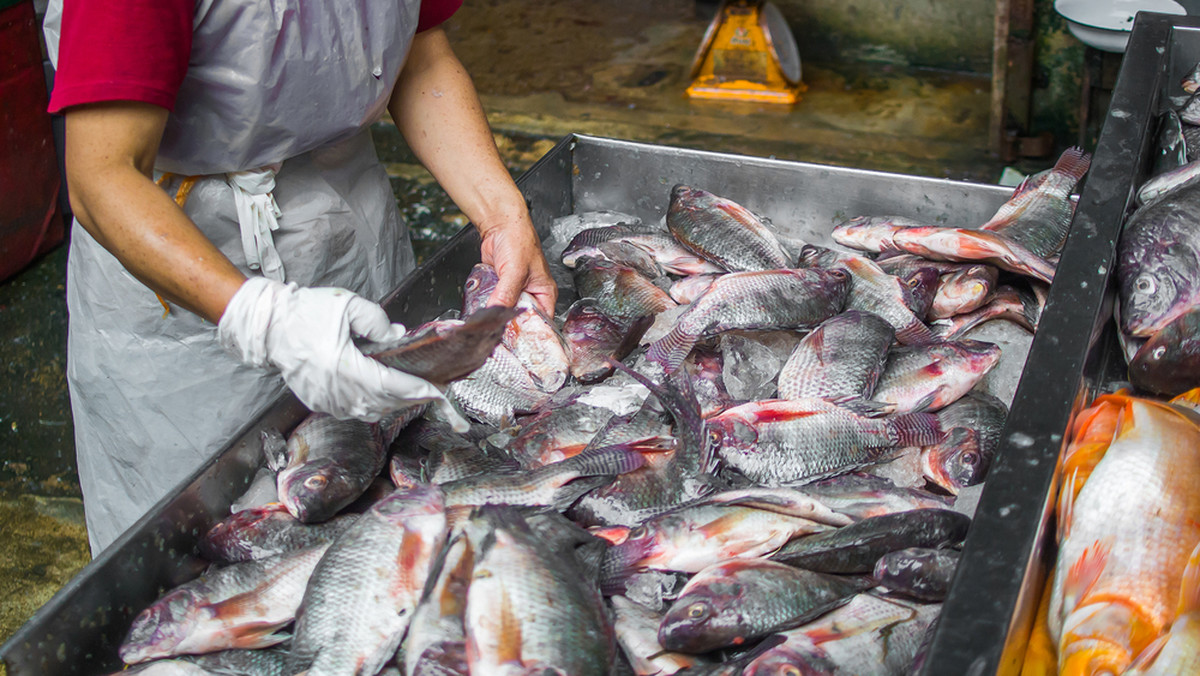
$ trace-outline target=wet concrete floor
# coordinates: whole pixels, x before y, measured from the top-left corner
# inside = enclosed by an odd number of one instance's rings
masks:
[[[446,29],[463,63],[474,78],[503,156],[514,176],[521,174],[567,133],[581,133],[676,146],[929,176],[995,183],[1004,167],[986,148],[989,79],[979,75],[897,69],[876,64],[826,64],[800,46],[807,89],[800,104],[785,109],[762,104],[700,103],[685,98],[689,66],[709,21],[691,0],[644,3],[631,0],[468,0]],[[0,641],[6,638],[88,561],[73,453],[69,406],[64,378],[66,314],[64,288],[66,250],[63,246],[0,287],[0,498],[0,551],[4,552],[0,588]],[[385,121],[375,126],[376,142],[422,257],[466,222],[409,152],[393,126]],[[1019,166],[1026,173],[1050,166],[1049,158]]]

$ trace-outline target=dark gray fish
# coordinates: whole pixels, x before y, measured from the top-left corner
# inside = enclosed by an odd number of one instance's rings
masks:
[[[677,185],[672,188],[666,222],[669,230],[683,245],[695,253],[731,272],[773,270],[789,267],[790,260],[774,235],[757,216],[741,205],[703,190]]]
[[[1177,111],[1181,122],[1191,125],[1200,125],[1200,92],[1193,92],[1181,108]]]
[[[1137,203],[1143,205],[1151,202],[1166,194],[1200,178],[1200,161],[1187,163],[1181,166],[1160,173],[1145,181],[1140,187],[1137,194]]]
[[[872,399],[888,407],[889,412],[902,413],[918,411],[936,411],[959,399],[974,387],[999,361],[1002,352],[997,345],[977,340],[962,339],[915,346],[895,346],[890,351],[887,363]]]
[[[723,462],[757,483],[774,486],[818,479],[846,472],[889,459],[903,447],[933,443],[942,438],[936,417],[931,414],[919,413],[883,418],[866,417],[821,399],[754,401],[729,409],[706,421],[709,439]]]
[[[645,316],[652,316],[676,305],[667,292],[657,286],[647,278],[632,268],[601,259],[585,257],[578,261],[574,274],[575,288],[580,298],[593,298],[604,314],[610,317],[632,321]]]
[[[608,676],[617,655],[616,637],[606,608],[596,586],[581,578],[564,557],[548,547],[534,534],[514,508],[487,507],[473,520],[467,530],[477,555],[467,595],[466,629],[469,645],[468,656],[470,673],[499,674],[515,668],[515,673],[557,673],[578,676]]]
[[[1036,177],[1036,182],[1030,179],[1014,191],[1014,196],[1006,202],[980,230],[996,233],[1020,245],[1037,256],[1047,259],[1058,254],[1065,242],[1074,210],[1071,194],[1090,166],[1091,156],[1079,147],[1072,147],[1064,151],[1051,170]]]
[[[642,336],[653,323],[653,314],[638,318],[610,317],[604,313],[597,300],[590,298],[583,298],[573,304],[567,311],[562,330],[569,349],[571,374],[579,381],[585,383],[595,382],[609,376],[613,369],[609,363],[610,359],[623,360],[638,344]]]
[[[970,518],[956,511],[935,508],[915,510],[867,518],[836,530],[795,539],[772,555],[771,559],[813,571],[848,574],[872,572],[878,560],[887,553],[912,547],[941,548],[961,544],[970,525]]]
[[[660,626],[658,638],[664,648],[675,652],[700,653],[738,645],[803,624],[849,601],[852,596],[875,585],[871,578],[839,578],[759,559],[734,559],[716,564],[696,573],[667,612]]]
[[[438,385],[443,385],[464,377],[482,365],[502,339],[508,323],[522,311],[513,308],[493,307],[473,313],[464,320],[443,320],[426,323],[395,342],[384,344],[371,344],[364,347],[363,352],[390,367],[415,375]]]
[[[648,360],[670,373],[677,368],[700,339],[733,329],[756,330],[809,328],[840,312],[844,306],[850,285],[849,273],[841,270],[803,269],[783,269],[770,271],[730,273],[721,277],[681,315],[671,331],[650,346],[646,354]]]
[[[350,514],[336,516],[330,520],[320,524],[306,524],[299,521],[280,503],[271,504],[238,512],[217,523],[205,533],[197,545],[201,555],[210,561],[229,563],[262,559],[317,545],[328,544],[358,517]]]
[[[918,344],[932,342],[933,336],[920,316],[909,307],[911,300],[911,291],[907,284],[899,278],[886,272],[873,261],[861,255],[837,251],[813,245],[806,245],[801,252],[799,264],[804,267],[817,267],[829,270],[841,268],[850,273],[852,281],[845,305],[846,309],[874,313],[891,324],[895,330],[895,339],[904,344]]]
[[[1189,162],[1200,159],[1200,127],[1189,125],[1183,125],[1183,135],[1185,143],[1185,147],[1186,157]]]
[[[873,574],[879,585],[891,591],[923,602],[941,602],[948,592],[961,554],[953,549],[936,549],[921,547],[913,547],[887,553],[877,561]]]
[[[1126,222],[1118,247],[1118,262],[1117,266],[1122,332],[1133,337],[1150,337],[1183,313],[1200,303],[1200,230],[1194,226],[1200,218],[1200,183],[1188,184],[1137,210]]]
[[[520,470],[508,473],[492,473],[468,477],[442,484],[447,506],[478,505],[493,505],[550,506],[561,511],[566,509],[584,493],[610,482],[614,476],[635,470],[643,465],[645,461],[636,443],[587,450],[565,460],[527,471]],[[594,481],[585,480],[593,477],[598,480]]]
[[[1169,110],[1159,116],[1155,148],[1156,153],[1152,162],[1151,177],[1179,168],[1188,162],[1186,144],[1181,121],[1177,113]]]
[[[420,486],[410,489],[398,489],[367,512],[335,540],[313,572],[297,616],[289,668],[295,673],[307,669],[309,674],[376,674],[394,656],[421,596],[435,557],[447,540],[447,522],[441,492],[436,487]]]
[[[517,358],[513,353],[502,345],[497,345],[488,360],[478,369],[465,378],[451,383],[448,389],[450,398],[462,407],[469,417],[502,428],[511,426],[516,414],[533,412],[550,399],[553,393],[543,390],[542,385]]]
[[[825,321],[803,338],[785,364],[779,376],[778,389],[780,398],[787,399],[818,398],[836,402],[870,398],[882,373],[895,332],[891,324],[873,313],[854,310],[849,310]]]
[[[984,305],[974,311],[949,318],[932,321],[933,332],[942,340],[952,340],[960,338],[982,323],[995,319],[1002,319],[1010,321],[1031,332],[1036,331],[1046,300],[1045,295],[1037,292],[1040,285],[1036,285],[1032,288],[1001,285],[988,299]]]
[[[377,426],[357,420],[341,420],[326,414],[314,413],[304,420],[287,439],[287,464],[277,475],[279,499],[293,516],[305,523],[320,522],[330,519],[365,492],[373,479],[380,474],[387,458],[386,447]]]
[[[996,397],[979,391],[971,391],[962,398],[938,412],[939,421],[946,436],[940,443],[922,449],[921,462],[925,476],[952,494],[957,494],[961,488],[979,484],[985,479],[1000,442],[1000,436],[1007,417],[1008,407]]]
[[[1200,385],[1200,306],[1178,316],[1145,342],[1137,352],[1129,365],[1129,378],[1136,387],[1158,394],[1176,396]]]

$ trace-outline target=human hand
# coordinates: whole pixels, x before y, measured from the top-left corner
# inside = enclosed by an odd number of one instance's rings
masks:
[[[490,265],[496,270],[499,280],[488,301],[488,305],[515,306],[522,292],[528,293],[547,317],[554,317],[557,294],[557,286],[550,274],[538,237],[526,211],[512,220],[491,226],[480,226],[482,262]]]
[[[218,335],[222,345],[245,363],[256,366],[275,365],[298,398],[313,411],[325,412],[339,418],[354,418],[374,423],[391,410],[432,401],[457,431],[465,431],[469,426],[437,387],[421,378],[390,368],[362,354],[352,341],[353,334],[384,343],[404,336],[404,326],[391,323],[382,307],[341,288],[303,288],[257,276],[246,281],[232,297],[218,323]]]

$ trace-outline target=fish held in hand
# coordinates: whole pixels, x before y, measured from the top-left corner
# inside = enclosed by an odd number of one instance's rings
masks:
[[[675,238],[691,251],[731,272],[772,270],[790,267],[790,260],[772,232],[749,210],[733,201],[702,190],[676,184],[672,190],[666,220],[668,228]]]
[[[475,312],[465,320],[440,320],[427,323],[393,343],[368,345],[363,348],[364,353],[389,367],[415,375],[437,385],[444,385],[464,377],[482,365],[503,337],[508,323],[520,314],[522,310],[500,307],[491,307]]]
[[[652,316],[676,305],[668,293],[632,268],[598,258],[584,257],[577,264],[574,274],[575,288],[581,298],[592,298],[604,314],[617,319],[632,320],[647,316]]]

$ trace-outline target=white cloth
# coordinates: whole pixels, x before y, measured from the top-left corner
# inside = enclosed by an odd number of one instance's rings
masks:
[[[278,219],[282,214],[272,192],[275,187],[275,177],[280,165],[274,164],[251,170],[226,173],[226,179],[232,190],[240,228],[243,250],[249,269],[261,271],[264,277],[278,281],[285,281],[285,273],[280,256],[274,244],[272,232],[279,229]]]

